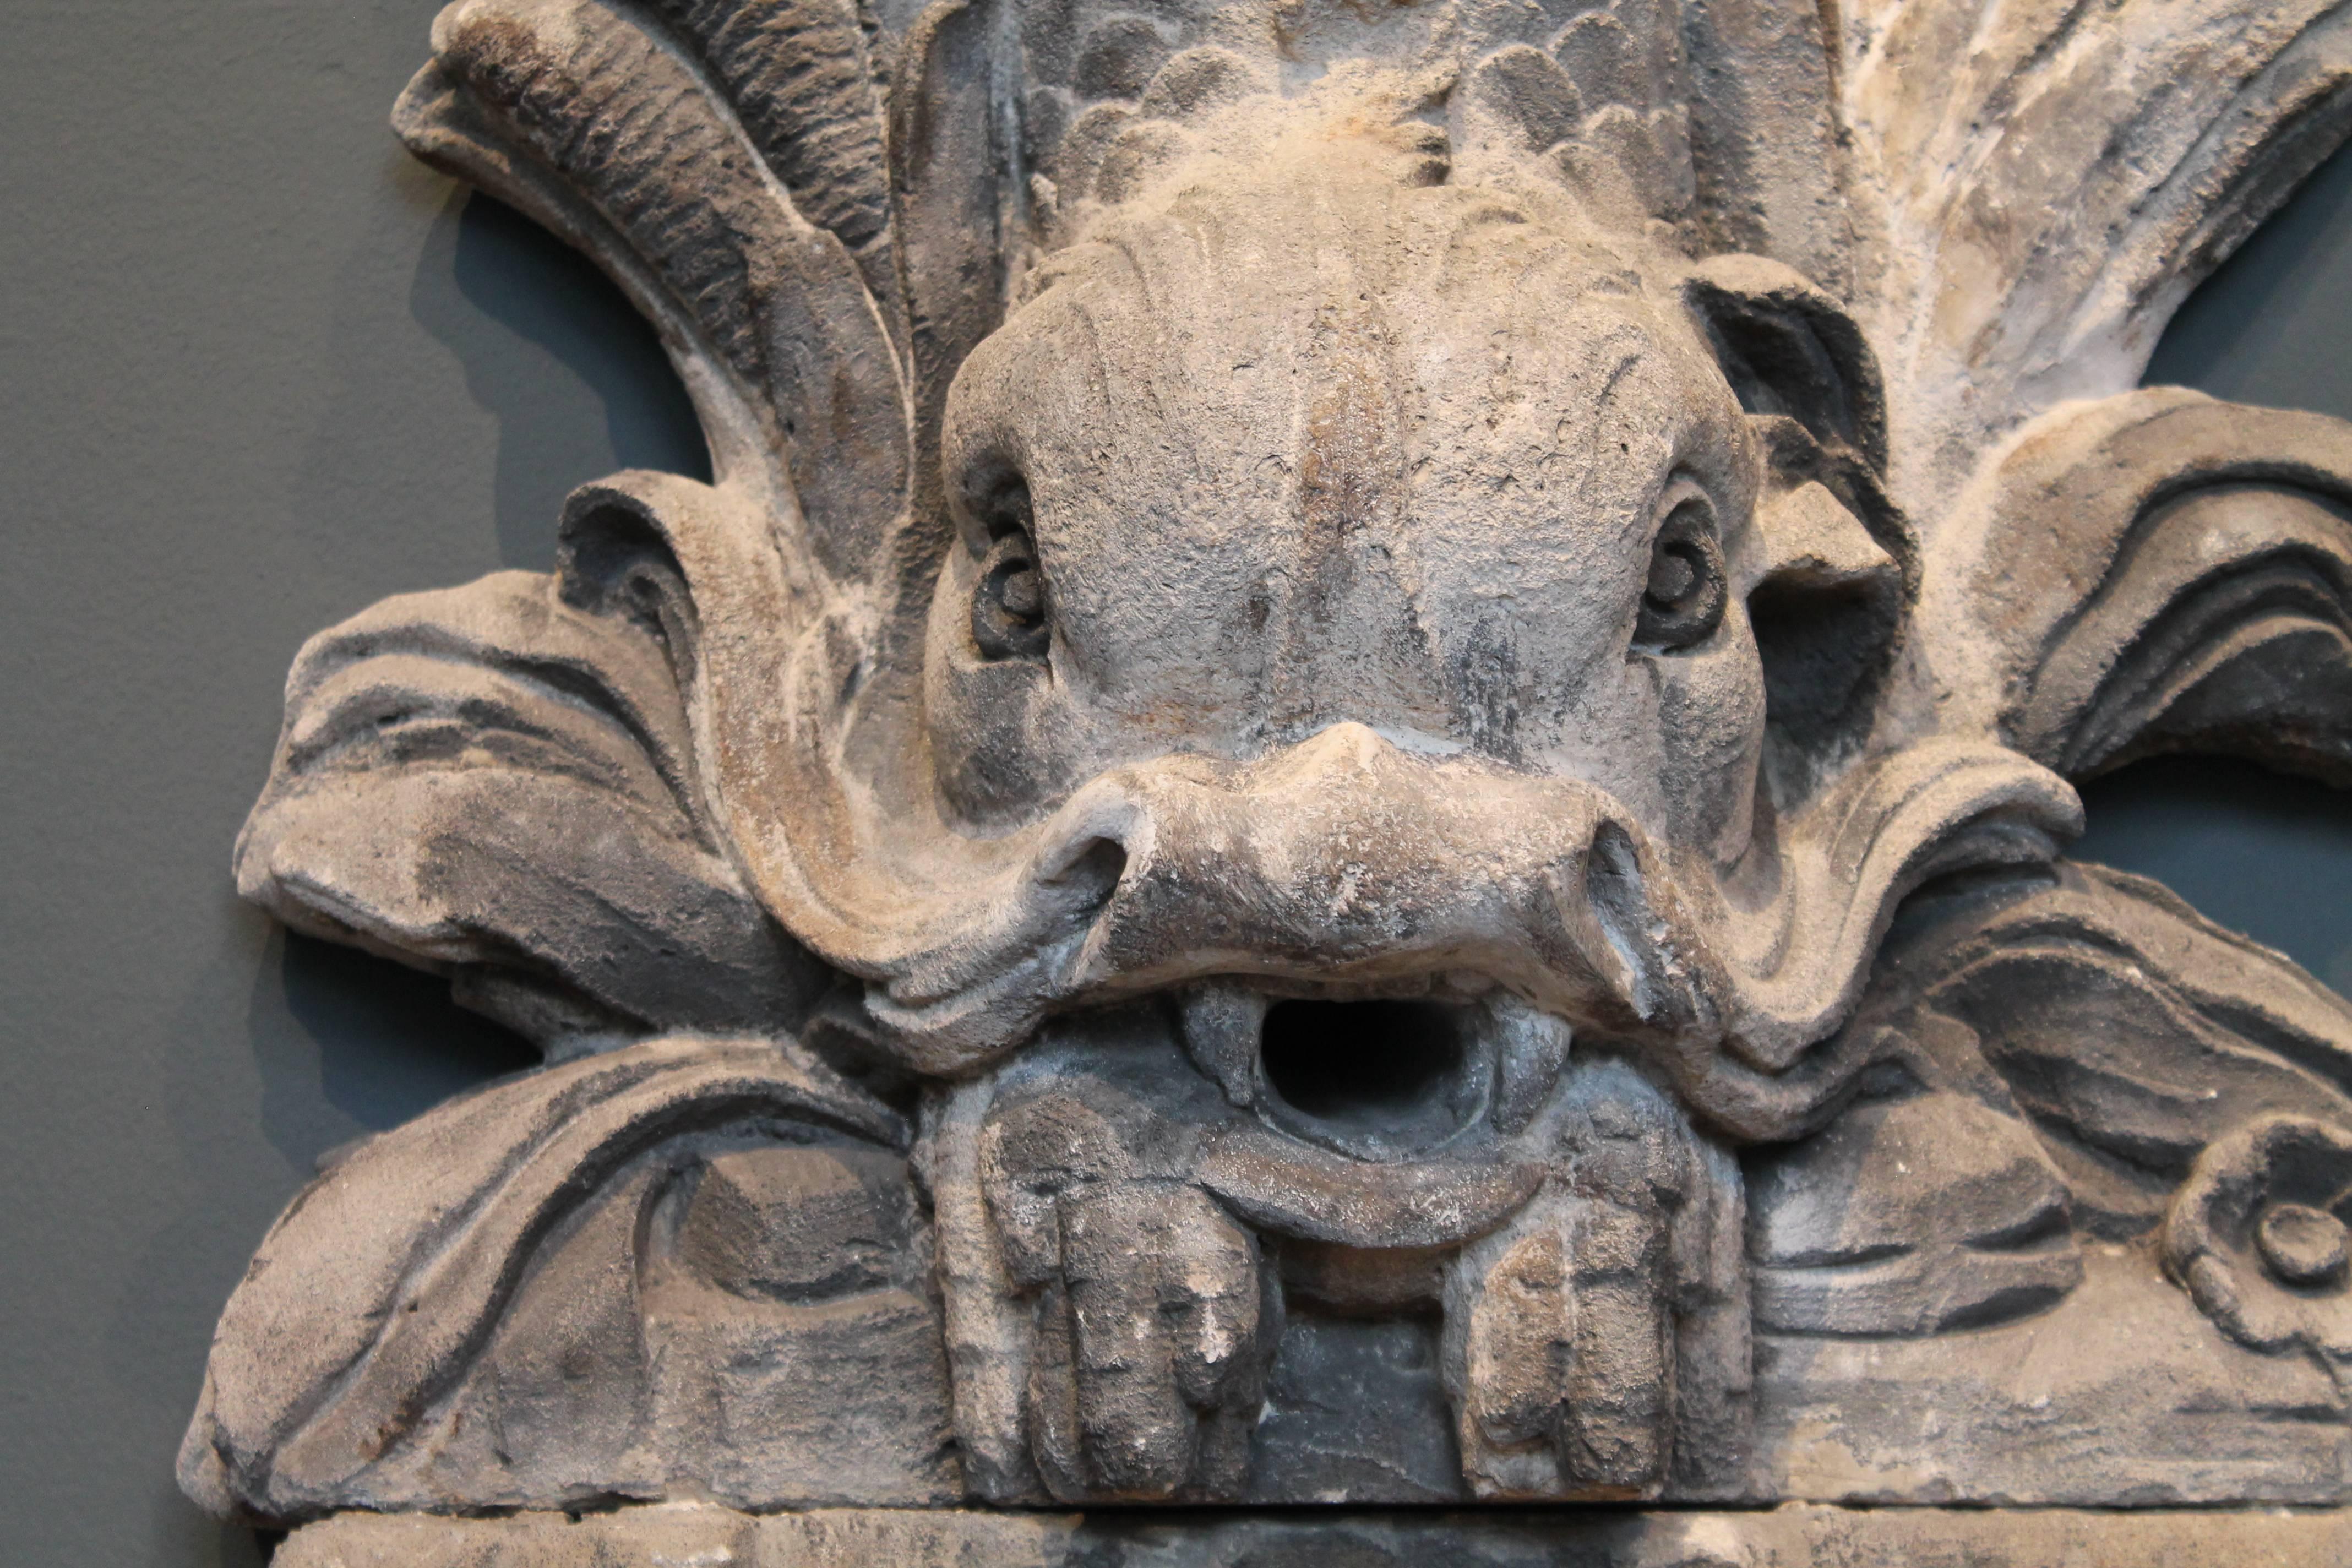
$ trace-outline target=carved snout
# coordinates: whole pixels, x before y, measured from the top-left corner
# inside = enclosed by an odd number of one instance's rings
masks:
[[[1038,861],[1037,889],[1087,921],[1067,959],[1065,989],[1135,994],[1213,976],[1251,977],[1335,994],[1393,995],[1428,989],[1433,978],[1463,972],[1507,987],[1566,1017],[1633,1028],[1669,1024],[1696,1007],[1672,958],[1678,923],[1661,855],[1606,793],[1573,781],[1531,778],[1477,764],[1410,755],[1359,723],[1339,723],[1264,762],[1239,767],[1191,757],[1110,773],[1081,792],[1056,819],[1063,830]]]
[[[1686,1100],[1717,1123],[1754,1139],[1784,1135],[1837,1094],[1844,1058],[1792,1070],[1843,1021],[1893,906],[1922,879],[1979,866],[2044,861],[2079,825],[2078,805],[2063,782],[1999,746],[1928,742],[1859,763],[1778,829],[1768,896],[1733,900],[1705,860],[1652,838],[1607,792],[1573,780],[1530,776],[1475,761],[1408,754],[1361,724],[1343,723],[1251,764],[1182,755],[1109,773],[1078,792],[950,931],[866,993],[866,1023],[900,1059],[919,1069],[954,1075],[1018,1047],[1051,1012],[1222,981],[1266,994],[1343,1000],[1501,991],[1574,1026],[1654,1052]],[[1212,1049],[1203,1070],[1234,1092]]]

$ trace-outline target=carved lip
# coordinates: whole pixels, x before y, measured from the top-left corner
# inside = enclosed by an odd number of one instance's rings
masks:
[[[1408,994],[1333,995],[1303,986],[1271,989],[1269,984],[1222,979],[1189,985],[1176,995],[1181,1037],[1192,1060],[1231,1100],[1282,1133],[1359,1160],[1384,1162],[1425,1158],[1489,1131],[1507,1136],[1523,1129],[1557,1084],[1570,1052],[1570,1027],[1478,976],[1444,975]]]

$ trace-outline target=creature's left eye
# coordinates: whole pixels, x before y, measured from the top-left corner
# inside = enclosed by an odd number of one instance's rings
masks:
[[[1712,509],[1703,496],[1687,494],[1675,502],[1654,537],[1634,637],[1636,647],[1651,651],[1673,651],[1689,647],[1708,637],[1720,623],[1727,597],[1726,574]]]
[[[1045,658],[1050,645],[1047,593],[1031,530],[1027,491],[1016,483],[1003,487],[993,499],[987,520],[994,537],[982,564],[971,612],[971,632],[982,656],[992,659]]]

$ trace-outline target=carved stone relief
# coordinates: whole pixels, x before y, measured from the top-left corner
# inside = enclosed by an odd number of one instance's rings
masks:
[[[180,1475],[208,1507],[291,1528],[283,1563],[1897,1563],[1940,1542],[1985,1563],[2341,1562],[2352,1482],[2352,1007],[2280,956],[2210,924],[2155,884],[2069,859],[2080,779],[2158,752],[2216,751],[2352,784],[2352,426],[2135,384],[2158,331],[2191,286],[2352,130],[2352,9],[2317,0],[2126,0],[2095,7],[1929,0],[1244,1],[458,0],[394,118],[410,147],[586,249],[657,326],[704,422],[714,482],[630,471],[574,493],[553,568],[384,601],[302,650],[272,775],[236,851],[239,889],[294,927],[429,968],[547,1058],[339,1156],[278,1221],[224,1315]]]

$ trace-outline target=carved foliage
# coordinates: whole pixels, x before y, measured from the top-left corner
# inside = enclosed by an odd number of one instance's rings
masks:
[[[302,1193],[266,1240],[218,1328],[205,1397],[182,1453],[182,1484],[213,1506],[288,1520],[341,1507],[429,1507],[457,1488],[480,1506],[709,1489],[750,1507],[836,1497],[937,1500],[958,1489],[940,1455],[943,1396],[923,1252],[899,1217],[876,1275],[779,1276],[761,1243],[788,1242],[794,1224],[843,1266],[872,1219],[828,1220],[823,1195],[906,1141],[902,1122],[793,1047],[671,1037],[477,1090],[348,1152]],[[887,1226],[890,1175],[881,1171],[861,1204]],[[761,1207],[748,1234],[726,1211]]]
[[[1986,478],[1933,559],[1936,661],[1945,672],[1948,721],[1981,723],[2026,753],[2077,778],[2163,750],[2235,752],[2341,783],[2352,780],[2352,431],[2322,416],[2244,408],[2176,390],[2153,390],[2061,412],[2032,429]]]
[[[1932,520],[1975,467],[1985,446],[2065,400],[2120,395],[2135,384],[2170,311],[2352,129],[2352,16],[2332,0],[2226,0],[2206,5],[1949,5],[1938,0],[1844,0],[1830,9],[1839,118],[1853,138],[1850,179],[1862,241],[1853,300],[1893,373],[1902,449],[1895,489],[1907,504]]]
[[[2108,1241],[2145,1237],[2171,1217],[2165,1245],[2180,1272],[2199,1255],[2218,1281],[2251,1260],[2272,1163],[2253,1131],[2284,1117],[2294,1126],[2352,1127],[2352,1007],[2279,956],[2209,924],[2152,883],[2095,867],[2065,864],[2053,880],[1990,884],[1933,899],[1911,912],[1849,1035],[1868,1040],[1863,1098],[1812,1138],[1750,1156],[1759,1323],[1806,1333],[1917,1335],[2046,1309],[2083,1275],[2074,1229]],[[2308,1177],[2290,1173],[2279,1201],[2314,1205]]]
[[[2163,1237],[2166,1262],[2210,1318],[2240,1342],[2264,1352],[2299,1350],[2336,1369],[2352,1360],[2352,1291],[2347,1291],[2347,1217],[2352,1211],[2352,1123],[2289,1116],[2259,1118],[2206,1150],[2171,1206]]]
[[[552,1047],[572,1038],[667,1027],[753,1028],[798,1018],[825,982],[747,892],[714,826],[666,638],[660,629],[567,603],[551,576],[508,572],[460,589],[393,598],[311,640],[289,678],[287,720],[270,782],[237,847],[239,890],[295,926],[455,974],[461,997]]]

